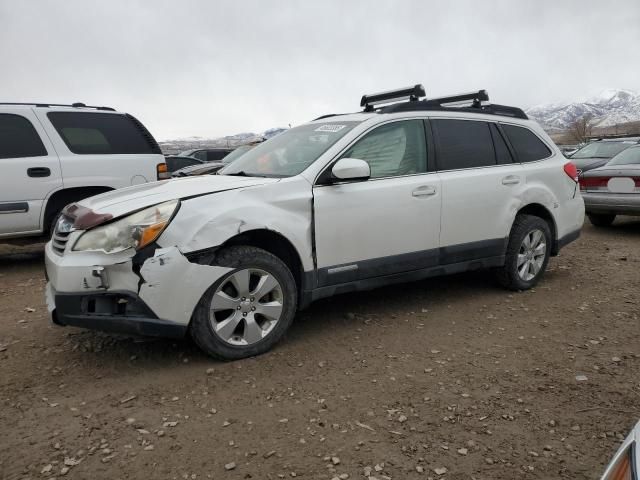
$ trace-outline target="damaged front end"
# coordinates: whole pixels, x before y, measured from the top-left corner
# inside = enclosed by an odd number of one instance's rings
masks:
[[[153,217],[142,224],[129,220],[138,217],[149,217],[149,209],[142,210],[126,217],[112,221],[111,215],[99,215],[90,209],[70,205],[63,213],[62,224],[67,235],[62,247],[55,240],[46,245],[45,258],[47,277],[47,301],[53,323],[116,332],[175,337],[181,337],[186,333],[194,307],[208,287],[231,269],[194,263],[187,259],[177,247],[160,248],[154,241],[162,231],[157,225],[168,225],[168,217]],[[122,237],[117,229],[118,223],[127,226]],[[146,232],[150,229],[158,234],[151,238]],[[88,236],[93,243],[83,242]]]
[[[173,337],[181,337],[186,333],[193,309],[209,286],[231,269],[223,267],[202,265],[190,262],[177,247],[164,248],[154,248],[154,255],[141,258],[137,255],[125,259],[119,258],[109,264],[105,254],[91,253],[82,256],[81,262],[77,255],[58,256],[49,250],[46,256],[48,277],[47,298],[52,319],[57,325],[67,325],[116,332]],[[96,258],[91,262],[96,266],[86,266],[92,255]]]

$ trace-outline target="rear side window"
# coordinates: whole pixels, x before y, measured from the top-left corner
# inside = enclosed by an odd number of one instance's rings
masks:
[[[46,156],[47,152],[39,136],[30,121],[23,116],[11,114],[0,114],[0,159],[7,158],[16,158]]]
[[[497,165],[490,128],[488,122],[478,121],[443,119],[431,120],[437,149],[436,163],[438,171],[481,167]]]
[[[526,128],[503,124],[502,126],[515,152],[519,162],[529,162],[543,159],[550,156],[551,152],[547,146],[532,132]]]
[[[155,154],[160,153],[159,147],[153,138],[139,122],[129,115],[85,112],[50,112],[48,117],[55,128],[60,135],[71,152],[78,154]]]

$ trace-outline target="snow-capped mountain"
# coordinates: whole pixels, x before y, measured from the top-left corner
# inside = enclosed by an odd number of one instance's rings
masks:
[[[640,94],[633,91],[621,89],[606,89],[599,94],[582,101],[539,105],[526,110],[527,115],[535,119],[546,129],[550,131],[564,131],[578,118],[588,115],[592,116],[597,127],[605,127],[640,120]]]
[[[217,138],[191,137],[177,139],[157,142],[164,154],[175,154],[183,151],[202,148],[231,147],[231,148],[259,141],[263,139],[268,139],[286,130],[286,128],[277,127],[268,129],[261,133],[246,132]]]

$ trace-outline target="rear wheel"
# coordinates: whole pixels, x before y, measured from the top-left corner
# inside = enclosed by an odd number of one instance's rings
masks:
[[[603,227],[610,226],[616,218],[616,214],[598,214],[588,213],[588,217],[591,223],[595,226],[599,227]]]
[[[550,254],[552,241],[550,228],[546,221],[539,217],[530,215],[518,215],[515,220],[509,238],[504,266],[496,270],[496,276],[499,283],[510,290],[526,290],[536,285],[543,275],[548,263]]]
[[[233,360],[257,355],[268,351],[281,339],[293,320],[297,307],[297,289],[292,273],[279,258],[262,249],[246,246],[236,246],[223,249],[216,256],[215,265],[233,268],[230,272],[214,283],[203,296],[196,309],[191,326],[191,335],[200,348],[213,357],[225,360]]]

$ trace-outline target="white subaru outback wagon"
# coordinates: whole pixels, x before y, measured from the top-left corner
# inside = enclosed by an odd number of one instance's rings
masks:
[[[518,108],[489,104],[486,91],[423,101],[424,89],[419,86],[362,97],[361,113],[325,116],[287,131],[252,149],[217,175],[158,182],[101,194],[68,206],[58,222],[53,240],[46,245],[47,295],[53,323],[104,330],[175,337],[190,335],[207,354],[224,359],[236,359],[266,352],[282,337],[299,310],[320,297],[481,268],[494,269],[499,282],[508,289],[521,290],[534,286],[542,277],[550,257],[579,236],[584,215],[575,166],[566,160],[544,131]]]

